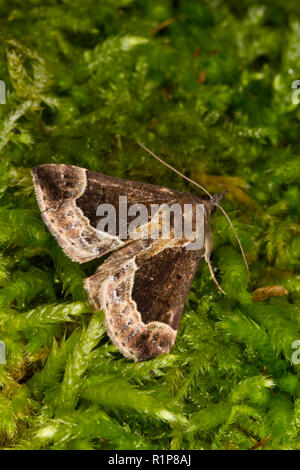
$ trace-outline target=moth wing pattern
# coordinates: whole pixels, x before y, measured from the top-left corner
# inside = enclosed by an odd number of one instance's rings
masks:
[[[85,288],[94,307],[105,311],[105,321],[108,334],[112,341],[125,356],[138,362],[150,359],[170,351],[174,343],[185,300],[204,248],[188,251],[187,246],[192,240],[175,238],[173,231],[168,239],[159,238],[155,240],[142,236],[142,231],[137,237],[124,239],[106,232],[97,230],[97,209],[100,204],[110,204],[117,209],[120,195],[127,196],[128,204],[143,203],[149,211],[150,204],[180,204],[201,202],[188,193],[183,193],[154,185],[126,180],[104,175],[76,166],[60,164],[46,164],[33,168],[32,173],[37,200],[44,220],[50,231],[55,237],[67,256],[76,262],[83,263],[113,252],[99,268],[96,273],[85,280]],[[160,224],[160,219],[153,218],[148,224]],[[206,214],[210,213],[210,207],[206,208]]]
[[[161,204],[181,199],[183,194],[188,194],[149,184],[136,182],[105,175],[89,170],[71,165],[59,164],[46,164],[35,167],[32,171],[35,190],[37,199],[44,221],[68,257],[80,264],[102,256],[123,246],[130,242],[130,237],[126,240],[103,231],[96,230],[98,218],[96,212],[100,204],[110,204],[118,208],[119,194],[127,196],[128,204],[141,203],[145,204],[147,208],[153,203]]]
[[[138,240],[114,253],[101,265],[96,273],[85,280],[85,286],[91,302],[95,308],[102,308],[105,312],[105,321],[108,335],[124,356],[138,362],[147,360],[170,351],[174,343],[181,315],[188,292],[200,259],[203,254],[202,250],[186,250],[186,240],[173,239],[165,240]]]

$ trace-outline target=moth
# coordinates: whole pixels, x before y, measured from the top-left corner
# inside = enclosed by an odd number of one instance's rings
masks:
[[[190,194],[149,184],[121,179],[71,165],[59,164],[44,164],[33,168],[32,172],[37,201],[44,221],[67,256],[76,263],[84,263],[111,253],[104,263],[97,269],[96,273],[84,280],[84,285],[93,308],[104,310],[107,334],[124,356],[137,362],[151,359],[159,355],[170,352],[175,340],[180,319],[188,292],[200,259],[204,257],[209,267],[213,279],[217,283],[210,264],[211,240],[210,218],[214,208],[218,206],[223,194],[212,196],[208,199],[195,197]],[[187,247],[190,241],[185,238],[177,239],[172,236],[172,231],[169,239],[139,238],[139,232],[125,240],[97,229],[97,207],[106,202],[117,208],[119,194],[126,195],[130,203],[143,203],[147,206],[152,203],[165,204],[176,203],[180,205],[201,203],[204,207],[204,245],[199,249],[190,251]]]

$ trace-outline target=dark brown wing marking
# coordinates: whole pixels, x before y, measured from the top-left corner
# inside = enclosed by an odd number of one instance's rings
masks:
[[[137,269],[135,273],[132,294],[132,298],[136,303],[143,322],[147,324],[153,321],[158,321],[166,323],[177,331],[181,314],[193,278],[202,254],[202,250],[187,250],[184,246],[168,243],[163,250],[155,254],[148,250],[136,257],[136,261]]]

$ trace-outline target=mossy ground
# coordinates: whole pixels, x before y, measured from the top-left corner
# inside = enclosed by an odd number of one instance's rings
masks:
[[[7,103],[0,106],[0,194],[1,198],[0,221],[0,338],[7,346],[7,364],[0,366],[0,439],[2,448],[58,449],[299,449],[300,396],[299,367],[292,362],[292,342],[300,339],[300,276],[299,205],[300,147],[299,132],[300,106],[292,103],[292,82],[300,77],[300,3],[296,0],[259,1],[139,0],[44,0],[1,0],[1,38],[0,77],[7,85]],[[107,174],[198,193],[195,189],[152,159],[136,143],[137,138],[212,192],[231,189],[222,205],[231,216],[248,256],[251,273],[249,281],[236,243],[224,216],[216,212],[213,222],[214,251],[211,259],[227,296],[220,295],[212,281],[205,263],[201,263],[186,304],[173,353],[137,365],[122,357],[105,335],[102,313],[92,313],[85,296],[81,280],[95,269],[95,263],[81,267],[67,259],[43,224],[33,192],[30,169],[38,164],[59,162],[78,165]],[[267,285],[280,285],[288,290],[288,295],[252,303],[252,291]]]

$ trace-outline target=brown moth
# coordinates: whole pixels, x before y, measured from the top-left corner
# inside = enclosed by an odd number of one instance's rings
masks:
[[[101,257],[107,253],[113,252],[91,277],[85,279],[84,285],[94,309],[103,309],[105,313],[105,321],[108,335],[124,356],[137,362],[147,360],[170,351],[174,343],[184,304],[200,259],[204,257],[215,280],[209,261],[211,246],[210,217],[213,210],[224,194],[213,196],[208,200],[196,198],[189,194],[149,184],[131,181],[105,175],[79,167],[61,164],[45,164],[34,168],[32,172],[37,199],[44,221],[66,254],[75,262],[82,263]],[[97,208],[101,203],[109,203],[117,208],[119,194],[127,196],[129,203],[158,204],[171,204],[200,203],[204,205],[204,246],[197,250],[187,250],[189,239],[177,239],[171,234],[169,239],[160,238],[156,240],[139,238],[138,232],[134,238],[122,239],[96,229],[98,218],[96,214]]]

